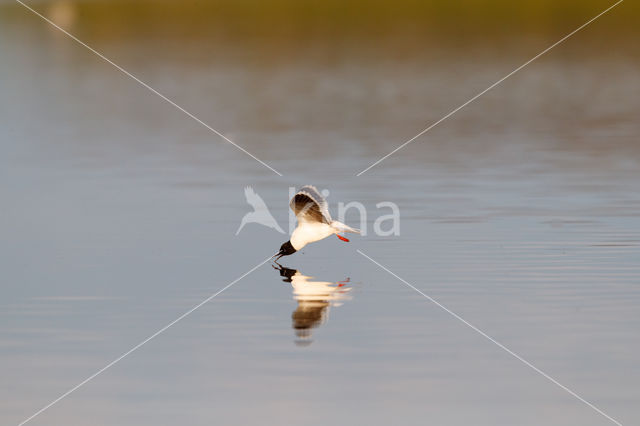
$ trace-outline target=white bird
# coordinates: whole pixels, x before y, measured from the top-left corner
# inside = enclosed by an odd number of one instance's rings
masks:
[[[328,210],[327,202],[314,186],[308,185],[302,187],[293,197],[290,202],[290,206],[295,214],[298,221],[298,225],[291,235],[290,240],[284,243],[274,257],[279,256],[276,260],[283,256],[290,255],[301,249],[308,244],[325,238],[334,234],[343,241],[348,242],[348,239],[337,234],[342,232],[361,233],[358,229],[351,228],[345,224],[338,221],[332,220]]]
[[[241,223],[236,233],[237,236],[246,223],[257,223],[274,229],[281,233],[285,233],[270,212],[262,198],[248,185],[245,189],[245,195],[247,203],[253,207],[254,211],[248,213],[242,218]]]

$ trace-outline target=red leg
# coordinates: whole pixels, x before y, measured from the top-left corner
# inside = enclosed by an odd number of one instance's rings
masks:
[[[340,235],[336,234],[337,237],[341,240],[346,242],[350,242],[348,241],[350,240]]]
[[[338,287],[341,287],[346,285],[350,282],[350,278],[348,277],[344,280],[336,282],[338,283]]]

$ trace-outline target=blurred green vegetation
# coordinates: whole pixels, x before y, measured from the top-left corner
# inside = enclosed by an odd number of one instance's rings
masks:
[[[576,28],[614,3],[608,0],[573,0],[565,1],[543,0],[426,0],[267,0],[175,0],[90,0],[84,1],[59,0],[48,2],[26,2],[55,21],[57,16],[78,33],[102,39],[125,38],[133,36],[147,36],[172,38],[215,37],[262,40],[355,39],[365,37],[370,40],[403,39],[421,42],[454,43],[458,40],[489,40],[496,37],[560,37]],[[639,33],[640,7],[637,2],[626,0],[593,24],[599,28],[585,31],[584,37],[614,39],[618,41],[636,41]],[[32,19],[20,5],[9,2],[0,6],[0,14],[6,19]]]

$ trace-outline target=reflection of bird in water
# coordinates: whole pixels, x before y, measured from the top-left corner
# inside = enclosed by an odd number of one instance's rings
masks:
[[[284,232],[268,209],[262,198],[249,186],[245,188],[245,196],[247,203],[253,207],[254,211],[245,214],[237,231],[236,232],[237,236],[246,223],[257,223],[274,229],[283,234]]]
[[[279,268],[273,267],[280,271],[280,275],[284,277],[283,281],[291,283],[293,290],[293,297],[299,303],[296,309],[292,314],[292,326],[298,339],[296,345],[307,345],[311,343],[312,329],[318,327],[327,321],[330,306],[340,306],[342,302],[351,299],[349,293],[352,288],[348,286],[349,278],[338,282],[313,281],[311,277],[303,275],[297,270],[279,266]]]

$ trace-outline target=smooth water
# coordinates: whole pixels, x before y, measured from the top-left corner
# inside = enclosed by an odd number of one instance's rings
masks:
[[[545,38],[503,51],[499,45],[452,49],[410,44],[393,51],[360,40],[336,49],[313,40],[293,47],[202,40],[162,38],[147,34],[111,38],[72,26],[83,17],[63,8],[48,10],[83,40],[282,173],[281,178],[24,9],[16,9],[0,24],[0,275],[2,279],[0,307],[0,423],[17,424],[272,255],[288,237],[252,223],[235,236],[242,216],[250,210],[242,192],[249,184],[261,195],[282,227],[287,228],[289,187],[310,183],[330,191],[329,202],[334,215],[339,201],[358,201],[367,206],[366,236],[345,243],[331,237],[280,261],[289,271],[263,265],[28,423],[46,425],[270,424],[605,425],[610,421],[363,256],[358,249],[622,423],[640,423],[640,121],[640,61],[596,43],[590,50],[577,35],[366,173],[354,175],[558,39]],[[375,206],[384,200],[396,203],[401,211],[400,236],[375,236],[372,223],[389,211]],[[352,209],[346,220],[357,227],[358,216]]]

